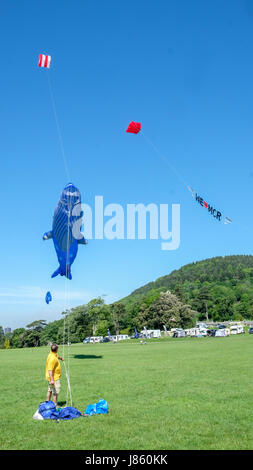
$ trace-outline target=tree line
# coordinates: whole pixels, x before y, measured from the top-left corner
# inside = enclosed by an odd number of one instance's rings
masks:
[[[46,320],[37,320],[23,328],[19,328],[5,335],[1,326],[0,329],[0,348],[18,348],[45,345],[51,342],[56,342],[60,344],[68,340],[73,343],[82,341],[87,336],[108,336],[108,329],[111,335],[126,334],[133,334],[135,326],[139,331],[145,326],[149,329],[163,329],[164,324],[168,330],[173,327],[190,328],[199,320],[214,321],[243,320],[253,320],[253,256],[240,255],[236,256],[217,257],[187,265],[138,289],[128,296],[108,306],[101,297],[90,300],[87,304],[76,307],[67,312],[63,312],[62,318],[47,324]],[[68,335],[64,338],[64,331],[68,331]]]
[[[0,343],[3,348],[12,348],[35,347],[47,345],[53,342],[60,344],[69,342],[74,343],[82,342],[85,337],[98,336],[108,336],[109,331],[112,336],[122,334],[133,334],[135,326],[139,331],[145,326],[152,329],[163,328],[164,324],[168,329],[172,326],[186,328],[192,326],[197,313],[192,310],[189,306],[185,305],[174,295],[168,291],[157,296],[151,303],[149,298],[139,306],[137,317],[135,314],[135,308],[130,313],[123,302],[116,302],[109,305],[105,304],[104,300],[100,297],[93,299],[87,304],[72,309],[62,313],[64,318],[48,323],[44,320],[37,320],[26,326],[26,328],[19,328],[10,333],[3,335],[3,328],[0,326]]]

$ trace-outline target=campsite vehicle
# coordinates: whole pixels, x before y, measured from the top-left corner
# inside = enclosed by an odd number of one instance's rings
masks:
[[[103,336],[92,336],[94,337],[90,337],[90,341],[91,343],[95,343],[100,342],[101,339],[103,339]]]
[[[189,329],[185,329],[187,330],[184,330],[186,334],[186,336],[190,336],[191,334],[191,330]]]
[[[226,327],[226,326],[222,324],[219,324],[217,325],[219,329],[225,329]]]
[[[231,326],[230,329],[230,333],[231,335],[238,334],[238,329],[236,325],[235,326]]]
[[[251,326],[250,325],[248,332],[249,334],[253,334],[253,327]]]
[[[124,335],[120,334],[122,335],[118,335],[118,340],[120,341],[121,340],[125,340],[130,339],[128,335]]]
[[[230,327],[230,334],[241,334],[245,333],[243,326],[239,325],[234,325]]]
[[[110,342],[110,338],[109,337],[105,337],[101,339],[100,342],[101,343],[103,343]]]
[[[84,345],[86,343],[90,343],[90,337],[86,337],[83,341]]]
[[[117,342],[122,340],[126,340],[131,338],[127,335],[122,335],[122,334],[120,335],[116,335],[110,336],[110,341]]]
[[[207,329],[208,329],[208,325],[205,323],[201,322],[196,324],[196,329],[204,329],[202,328]]]
[[[173,338],[184,337],[186,336],[186,334],[184,330],[178,330],[173,333]]]
[[[142,334],[142,338],[149,338],[147,339],[154,338],[160,338],[161,336],[161,331],[159,330],[142,330],[141,333]]]
[[[243,327],[239,327],[239,325],[234,325],[230,327],[230,332],[231,336],[233,334],[238,334],[242,332],[241,329]]]
[[[169,333],[168,331],[169,335],[169,336],[173,337],[174,332],[178,329],[175,328],[171,328],[173,329],[170,329]]]
[[[194,328],[193,328],[191,329],[190,330],[190,335],[191,337],[195,337],[196,335],[196,333],[198,330]]]
[[[225,331],[225,329],[223,328],[219,328],[221,329],[217,329],[215,333],[215,337],[224,337],[226,336]]]

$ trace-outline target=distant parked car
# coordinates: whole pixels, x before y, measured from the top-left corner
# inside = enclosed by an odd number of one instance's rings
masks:
[[[251,326],[248,331],[249,334],[253,334],[253,327]]]
[[[90,341],[90,337],[88,337],[84,339],[83,341],[84,345],[85,343],[89,343]]]
[[[202,328],[207,329],[208,329],[208,325],[206,323],[200,322],[196,324],[196,328],[199,329],[204,329]]]
[[[100,342],[101,343],[103,343],[110,342],[110,338],[109,337],[105,337],[101,339]]]
[[[222,324],[218,324],[218,328],[221,329],[225,329],[226,327],[226,326]]]

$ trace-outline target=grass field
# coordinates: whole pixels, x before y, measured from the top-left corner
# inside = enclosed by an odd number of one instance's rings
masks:
[[[139,341],[123,341],[117,344],[75,344],[70,347],[70,377],[74,405],[83,413],[88,404],[97,402],[100,398],[107,399],[109,406],[109,414],[76,419],[58,424],[54,421],[34,421],[32,417],[40,402],[46,399],[47,386],[44,377],[45,363],[49,348],[45,347],[10,350],[0,350],[0,394],[1,398],[0,417],[0,449],[45,450],[75,449],[86,450],[127,450],[216,449],[253,449],[253,389],[252,385],[253,335],[246,334],[222,338],[186,338],[153,340],[141,345]],[[66,380],[63,372],[59,404],[63,406],[66,399]],[[62,355],[62,346],[58,352]]]

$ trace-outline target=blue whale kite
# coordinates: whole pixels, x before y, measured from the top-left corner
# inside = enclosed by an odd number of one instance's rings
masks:
[[[71,267],[77,255],[78,248],[78,244],[86,245],[88,242],[80,231],[83,213],[81,210],[81,195],[79,190],[71,183],[66,185],[61,194],[60,199],[54,213],[52,230],[43,234],[43,240],[53,239],[54,245],[59,263],[58,269],[52,274],[52,278],[58,275],[65,276],[69,279],[72,279],[71,271]]]

